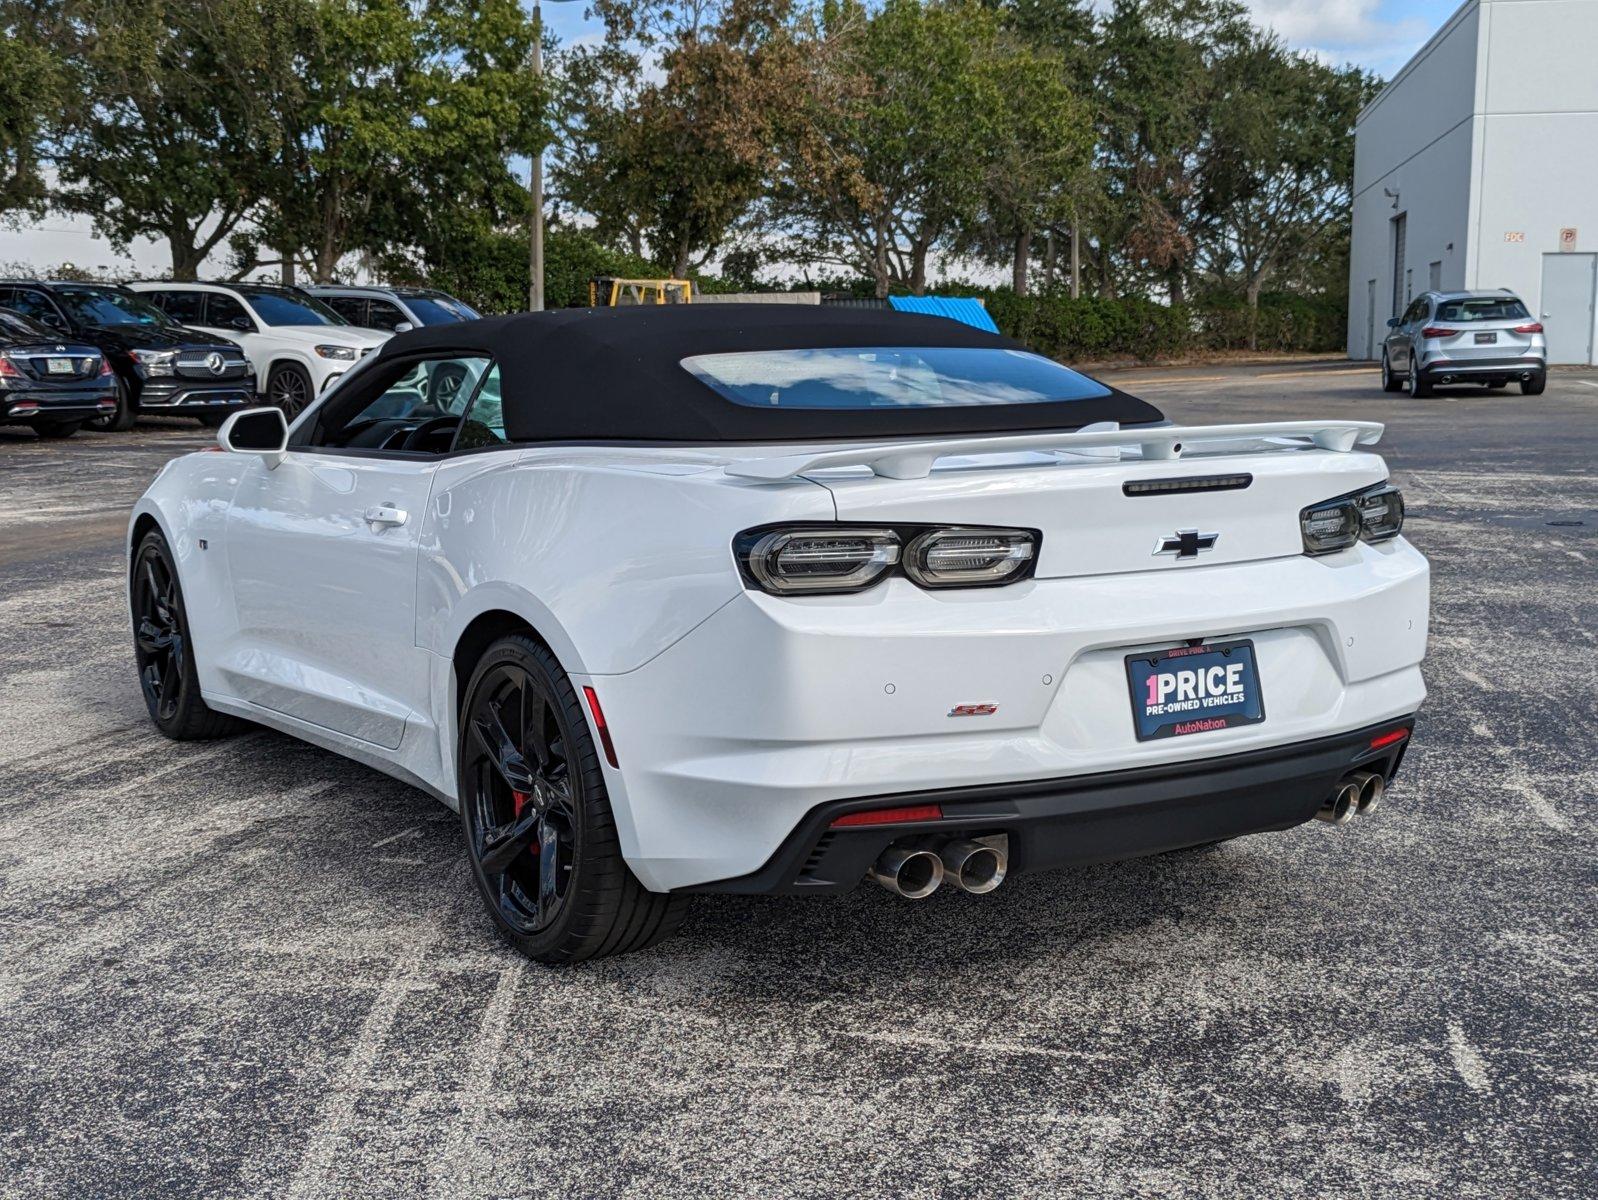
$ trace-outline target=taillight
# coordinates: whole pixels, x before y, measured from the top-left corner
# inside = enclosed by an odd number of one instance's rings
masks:
[[[24,378],[23,374],[17,367],[5,354],[0,353],[0,377],[9,378]]]
[[[109,360],[102,356],[100,363],[100,368],[97,374],[102,378],[111,376],[114,372]]]
[[[1028,531],[978,528],[934,529],[917,536],[910,542],[904,557],[904,570],[911,579],[922,586],[932,588],[1002,584],[1027,568],[1035,553],[1032,535]]]
[[[1301,533],[1305,554],[1323,555],[1351,547],[1357,541],[1381,542],[1394,538],[1401,532],[1406,514],[1401,490],[1385,482],[1356,492],[1333,498],[1302,510],[1300,515]]]
[[[1438,338],[1451,337],[1463,331],[1444,327],[1424,327],[1421,332],[1422,338]]]
[[[1361,535],[1365,540],[1374,542],[1388,540],[1398,535],[1402,528],[1405,514],[1404,500],[1399,489],[1388,484],[1359,494],[1355,499],[1361,518]]]
[[[759,528],[741,533],[734,541],[734,551],[746,584],[777,595],[845,593],[863,591],[897,570],[923,588],[1003,586],[1032,574],[1040,537],[1034,530],[959,526],[858,526],[841,524]]]
[[[1531,322],[1514,328],[1513,332],[1520,334],[1539,334],[1544,332],[1544,326],[1539,322]]]
[[[748,571],[764,590],[777,594],[857,591],[871,585],[900,560],[901,546],[895,530],[878,528],[804,528],[769,531],[758,537],[742,559]]]

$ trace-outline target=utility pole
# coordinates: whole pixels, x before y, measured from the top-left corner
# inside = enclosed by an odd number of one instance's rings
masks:
[[[1080,245],[1079,226],[1076,214],[1073,209],[1072,219],[1071,242],[1071,299],[1080,299]]]
[[[543,216],[544,196],[543,173],[543,122],[541,117],[539,132],[540,142],[535,148],[530,167],[530,242],[529,265],[529,311],[540,312],[544,310],[544,229]],[[539,0],[534,0],[532,15],[533,26],[532,71],[535,79],[542,83],[542,20]]]
[[[544,273],[544,147],[541,141],[531,156],[529,190],[529,281],[528,304],[529,311],[542,312],[545,306]],[[543,30],[540,0],[533,0],[532,17],[534,35],[531,59],[531,68],[534,78],[542,83],[543,78],[542,43]],[[569,0],[551,0],[551,2],[569,2]]]

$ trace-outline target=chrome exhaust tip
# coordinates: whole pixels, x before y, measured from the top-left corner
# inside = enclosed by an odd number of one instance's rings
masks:
[[[1350,776],[1348,782],[1357,784],[1359,788],[1359,798],[1357,804],[1357,810],[1360,815],[1364,815],[1378,808],[1383,798],[1385,790],[1385,781],[1381,775],[1373,772],[1357,772]]]
[[[1007,847],[974,840],[959,840],[945,843],[939,851],[945,877],[967,892],[973,894],[986,894],[997,889],[1006,877],[1008,865]]]
[[[1359,810],[1360,786],[1351,776],[1340,782],[1329,797],[1325,800],[1316,815],[1317,819],[1336,825],[1343,825],[1351,821]]]
[[[870,877],[887,889],[906,899],[923,899],[933,894],[944,881],[944,864],[939,855],[931,849],[921,846],[894,845],[885,850],[870,870]]]

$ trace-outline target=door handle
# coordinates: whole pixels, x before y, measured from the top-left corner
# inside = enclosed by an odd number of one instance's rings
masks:
[[[365,522],[374,527],[379,528],[403,526],[408,520],[408,512],[391,505],[379,505],[368,509],[364,515]]]

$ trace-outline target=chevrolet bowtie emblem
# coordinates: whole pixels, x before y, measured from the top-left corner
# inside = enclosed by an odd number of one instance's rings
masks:
[[[1164,537],[1157,541],[1153,555],[1172,554],[1178,559],[1193,558],[1214,547],[1220,536],[1216,533],[1201,533],[1196,530],[1181,530],[1170,536]]]

